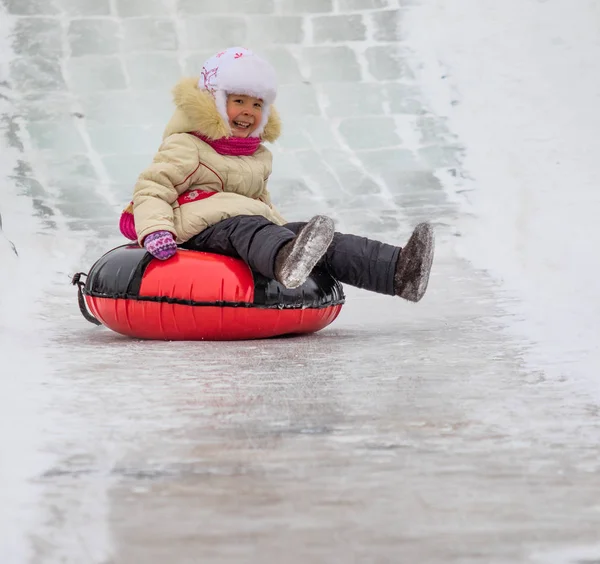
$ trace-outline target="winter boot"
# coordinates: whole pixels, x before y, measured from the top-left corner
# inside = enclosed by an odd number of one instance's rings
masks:
[[[434,252],[434,233],[432,228],[427,222],[417,225],[405,247],[401,251],[396,266],[394,280],[394,290],[396,295],[412,302],[418,302],[423,296],[427,288]]]
[[[274,272],[276,280],[289,289],[297,288],[304,283],[317,263],[326,252],[334,237],[334,222],[327,216],[315,216],[303,227],[295,238],[283,246],[276,255]]]

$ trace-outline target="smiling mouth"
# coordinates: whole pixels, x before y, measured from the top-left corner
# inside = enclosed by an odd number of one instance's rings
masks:
[[[252,124],[246,122],[242,122],[236,121],[234,119],[233,124],[236,128],[244,129],[248,129],[250,128]]]

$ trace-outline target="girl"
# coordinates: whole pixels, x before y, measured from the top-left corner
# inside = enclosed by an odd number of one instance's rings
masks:
[[[404,249],[362,237],[334,232],[333,220],[324,216],[316,216],[306,223],[287,223],[272,204],[267,184],[272,168],[272,154],[261,142],[274,142],[280,134],[281,124],[273,103],[276,96],[276,76],[271,65],[247,49],[235,47],[222,51],[205,62],[200,79],[182,79],[174,89],[175,112],[164,132],[163,141],[152,163],[139,177],[134,189],[132,205],[121,215],[121,232],[136,241],[157,259],[167,260],[177,252],[178,244],[183,248],[240,257],[254,270],[290,288],[301,286],[319,261],[325,265],[333,276],[341,282],[380,293],[399,296],[413,302],[419,301],[426,291],[433,256],[434,236],[430,224],[418,224]]]

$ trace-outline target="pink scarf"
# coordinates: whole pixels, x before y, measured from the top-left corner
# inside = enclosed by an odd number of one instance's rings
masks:
[[[216,140],[210,139],[197,132],[190,132],[190,133],[208,144],[217,152],[222,155],[239,156],[249,156],[254,154],[260,145],[261,139],[257,137],[239,138],[241,137],[224,137]]]

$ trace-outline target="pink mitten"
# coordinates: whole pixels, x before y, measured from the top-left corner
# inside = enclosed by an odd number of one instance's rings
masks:
[[[147,251],[159,260],[165,260],[173,256],[177,250],[177,245],[172,234],[167,231],[157,231],[145,237],[143,244]]]

